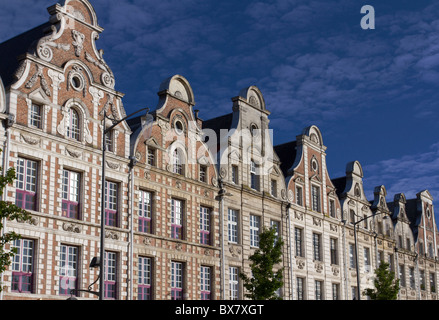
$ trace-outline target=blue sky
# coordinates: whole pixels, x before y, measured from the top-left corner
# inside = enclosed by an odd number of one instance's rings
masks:
[[[180,74],[187,78],[193,89],[197,108],[201,118],[207,119],[231,112],[231,99],[244,87],[256,84],[262,92],[269,110],[275,145],[292,140],[306,127],[315,123],[321,130],[327,150],[328,169],[332,178],[343,176],[347,162],[358,160],[363,165],[365,194],[372,200],[374,187],[383,184],[388,192],[387,200],[392,201],[395,193],[404,192],[408,198],[413,198],[417,192],[427,189],[439,203],[439,133],[437,128],[439,92],[439,2],[419,0],[415,1],[328,0],[217,1],[197,0],[90,0],[98,15],[99,24],[105,29],[97,43],[97,47],[105,51],[104,58],[116,75],[116,89],[126,94],[123,103],[128,112],[147,106],[154,108],[158,101],[157,93],[160,83],[169,76]],[[0,30],[0,42],[48,20],[46,9],[57,0],[0,0],[1,8],[0,17],[3,26]],[[359,12],[364,5],[372,5],[375,10],[375,30],[363,30],[359,24],[363,15]]]

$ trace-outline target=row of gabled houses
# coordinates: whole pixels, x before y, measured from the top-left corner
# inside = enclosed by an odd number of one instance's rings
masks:
[[[382,260],[387,262],[400,280],[399,299],[436,299],[438,256],[437,230],[432,197],[427,190],[418,193],[415,199],[406,199],[404,194],[388,195],[384,186],[376,186],[372,201],[364,194],[362,166],[358,161],[347,163],[345,177],[331,178],[326,167],[326,148],[321,131],[315,126],[307,127],[291,142],[273,147],[268,111],[261,91],[256,86],[249,86],[232,99],[231,113],[204,121],[196,108],[194,95],[188,80],[177,74],[160,84],[158,106],[147,114],[127,119],[122,101],[123,95],[115,89],[115,78],[96,46],[96,41],[103,30],[98,24],[95,11],[88,0],[66,0],[47,9],[51,17],[48,22],[0,44],[0,75],[2,79],[0,101],[2,168],[15,167],[17,175],[16,183],[6,188],[2,198],[30,211],[32,218],[29,222],[5,221],[4,232],[15,231],[23,237],[12,244],[18,251],[7,271],[1,275],[2,299],[65,299],[72,295],[84,298],[97,298],[94,294],[80,291],[91,287],[97,291],[100,268],[90,267],[93,258],[100,256],[101,219],[105,220],[105,270],[102,285],[105,299],[138,300],[155,299],[224,300],[245,298],[245,292],[239,273],[250,274],[249,256],[258,248],[260,232],[266,227],[274,227],[284,242],[282,262],[277,268],[284,268],[284,284],[277,294],[286,300],[358,300],[358,291],[373,287],[374,271]],[[108,129],[113,123],[119,123],[103,137],[104,120]],[[105,184],[101,183],[103,166],[105,170]],[[104,164],[103,151],[104,140],[106,149]]]

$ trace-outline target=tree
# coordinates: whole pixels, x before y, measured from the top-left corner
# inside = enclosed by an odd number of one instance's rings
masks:
[[[379,267],[375,271],[376,276],[374,282],[375,289],[370,288],[363,291],[363,295],[367,295],[373,300],[396,300],[399,290],[399,279],[395,279],[395,273],[390,270],[388,263],[382,262]]]
[[[283,243],[282,239],[277,236],[277,230],[274,228],[264,228],[262,232],[259,235],[259,248],[248,258],[252,262],[251,266],[252,276],[251,278],[241,272],[240,276],[243,281],[245,289],[249,292],[245,297],[255,300],[280,300],[281,298],[276,295],[276,291],[283,285],[283,267],[276,272],[273,270],[275,265],[281,262],[282,251]]]
[[[14,220],[19,221],[28,221],[31,217],[29,213],[14,204],[4,201],[0,201],[0,229],[1,233],[0,238],[0,274],[4,272],[11,263],[11,259],[16,253],[16,249],[7,250],[6,245],[11,243],[16,240],[20,239],[22,237],[20,235],[12,231],[12,232],[5,233],[3,229],[5,219],[12,221]],[[7,185],[12,184],[16,178],[15,169],[10,167],[5,175],[0,175],[0,199],[2,199],[4,190]],[[3,284],[0,283],[0,293],[3,289]],[[0,166],[0,173],[2,169]]]

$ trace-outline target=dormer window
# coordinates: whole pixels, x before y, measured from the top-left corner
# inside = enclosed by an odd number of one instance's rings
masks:
[[[105,135],[105,144],[106,150],[112,152],[114,151],[113,144],[113,135],[114,137],[112,130]]]
[[[173,156],[173,173],[175,173],[181,175],[183,174],[183,168],[181,156],[180,151],[179,153],[178,149],[175,149]]]
[[[32,103],[31,107],[30,118],[30,126],[40,129],[42,128],[42,106]]]
[[[251,188],[255,190],[259,191],[259,182],[257,174],[257,166],[254,161],[251,161],[250,166],[250,168]]]
[[[70,109],[70,113],[69,122],[67,126],[67,137],[78,141],[80,140],[80,119],[79,114],[74,108]]]

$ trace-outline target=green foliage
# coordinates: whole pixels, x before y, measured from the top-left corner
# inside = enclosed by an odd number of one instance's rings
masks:
[[[283,268],[282,268],[275,272],[273,270],[275,265],[281,262],[283,242],[276,234],[276,229],[272,228],[270,229],[264,228],[259,237],[259,247],[249,259],[252,263],[251,265],[252,277],[249,277],[241,272],[240,276],[243,281],[245,289],[249,292],[245,297],[255,300],[280,300],[281,298],[277,296],[275,292],[283,286]]]
[[[11,203],[3,201],[0,201],[0,231],[4,231],[3,230],[4,226],[3,224],[5,218],[10,221],[16,220],[17,221],[26,221],[31,218],[30,214],[26,211]],[[10,250],[6,249],[7,244],[11,244],[15,240],[20,239],[20,235],[14,232],[2,233],[0,237],[0,274],[4,272],[11,263],[11,259],[16,252],[14,249]],[[10,168],[5,175],[0,175],[0,198],[2,198],[3,193],[6,186],[13,183],[16,178],[15,172],[15,168]],[[0,293],[3,288],[2,284],[0,284]]]
[[[363,295],[367,295],[373,300],[396,300],[399,290],[399,279],[395,279],[395,273],[389,269],[389,264],[382,262],[379,267],[375,271],[376,276],[374,282],[375,289],[367,289],[363,291]]]

